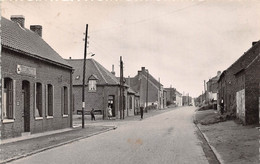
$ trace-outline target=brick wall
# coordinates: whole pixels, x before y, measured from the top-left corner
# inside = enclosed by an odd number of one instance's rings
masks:
[[[88,88],[86,85],[85,90],[85,109],[86,111],[90,111],[92,108],[101,110],[105,110],[108,106],[108,99],[109,95],[111,95],[115,96],[115,103],[114,101],[115,106],[115,110],[116,116],[118,116],[119,104],[119,86],[112,86],[106,85],[108,86],[103,86],[97,85],[97,89],[96,92],[88,92]],[[82,86],[75,86],[73,87],[74,103],[74,107],[75,111],[80,110],[82,110]]]
[[[30,132],[34,133],[70,127],[71,122],[70,116],[64,118],[62,114],[61,103],[61,87],[66,86],[70,92],[70,83],[71,70],[55,65],[44,62],[6,49],[3,49],[1,54],[2,56],[2,78],[8,77],[14,80],[14,84],[15,90],[14,95],[15,103],[14,101],[15,118],[14,122],[10,123],[2,123],[2,138],[7,138],[11,137],[20,136],[23,131],[24,133],[24,120],[23,113],[22,90],[22,81],[25,80],[30,81]],[[45,102],[46,98],[45,89],[47,84],[52,84],[54,88],[54,97],[53,114],[53,118],[47,120],[46,113],[46,104]],[[35,120],[35,83],[38,82],[42,84],[42,94],[42,106],[43,118],[39,120]],[[36,68],[36,77],[32,77],[27,75],[21,75],[17,74],[17,64],[26,66]],[[69,115],[71,114],[70,111],[70,101],[69,102]],[[68,95],[70,100],[70,93]]]
[[[229,67],[226,71],[225,77],[221,80],[221,83],[218,83],[219,87],[219,95],[221,99],[222,95],[224,98],[225,108],[227,112],[232,113],[236,113],[236,93],[238,89],[241,85],[239,81],[237,81],[235,74],[243,68],[244,68],[251,62],[252,62],[255,57],[259,54],[260,50],[260,44],[259,42],[252,47],[243,55]],[[246,96],[248,94],[246,90],[245,92]]]
[[[259,110],[259,92],[260,74],[259,72],[260,68],[260,58],[258,58],[258,60],[253,63],[249,68],[245,70],[245,95],[246,99],[245,103],[246,107],[246,124],[255,124],[259,122],[259,116],[258,118]]]

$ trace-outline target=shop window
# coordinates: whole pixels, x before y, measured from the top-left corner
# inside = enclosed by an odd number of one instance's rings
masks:
[[[63,88],[62,86],[61,99],[62,113],[64,115],[68,115],[68,89],[65,85]]]
[[[2,115],[3,119],[14,119],[14,115],[13,102],[14,104],[13,97],[14,97],[13,94],[13,80],[9,78],[4,78],[3,90],[2,103]]]
[[[42,117],[42,84],[40,83],[36,83],[35,90],[35,117]]]
[[[47,87],[47,95],[46,93],[47,97],[47,116],[53,116],[53,96],[54,98],[53,93],[53,86],[50,84],[48,84]]]

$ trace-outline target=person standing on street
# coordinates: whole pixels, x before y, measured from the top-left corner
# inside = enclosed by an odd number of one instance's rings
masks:
[[[220,103],[220,110],[222,116],[224,112],[224,103],[223,96]]]
[[[141,119],[143,119],[143,108],[145,108],[141,106],[140,109]]]
[[[93,107],[90,113],[91,115],[91,120],[94,120],[95,121],[94,109]]]
[[[108,116],[110,120],[112,116],[112,110],[110,106],[108,108]]]

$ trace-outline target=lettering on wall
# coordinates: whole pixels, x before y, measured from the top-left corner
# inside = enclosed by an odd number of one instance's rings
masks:
[[[17,65],[17,74],[24,75],[33,76],[31,77],[36,77],[36,68],[26,66],[22,65]]]

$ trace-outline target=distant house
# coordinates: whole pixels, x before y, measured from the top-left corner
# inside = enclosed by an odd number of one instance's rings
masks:
[[[2,17],[1,22],[1,44],[2,48],[1,57],[2,84],[1,89],[1,95],[2,99],[1,106],[2,110],[1,117],[1,138],[7,138],[20,136],[24,133],[34,133],[71,127],[72,125],[72,105],[71,101],[72,85],[72,67],[42,39],[42,26],[38,25],[34,25],[30,26],[30,30],[24,27],[25,18],[22,16],[12,16],[10,20]]]
[[[166,92],[166,97],[167,105],[173,104],[177,106],[182,106],[182,94],[175,89],[177,88],[164,88],[164,89]]]
[[[234,63],[227,69],[222,73],[218,81],[219,102],[223,97],[226,112],[234,114],[244,122],[244,124],[254,124],[259,123],[259,94],[260,72],[259,74],[260,66],[259,61],[260,45],[260,41],[254,42],[252,47],[246,52]]]
[[[218,71],[216,76],[212,78],[207,81],[207,92],[208,94],[207,101],[211,102],[215,102],[217,101],[218,85],[218,80],[221,74],[221,71]]]
[[[140,97],[140,106],[146,107],[146,105],[151,106],[151,105],[156,106],[158,107],[156,108],[164,108],[166,105],[166,100],[164,92],[163,85],[152,76],[143,66],[136,76],[130,79],[131,87],[135,92],[139,93]],[[148,100],[148,104],[146,104],[146,100]],[[148,91],[148,96],[147,93],[147,89]]]
[[[101,111],[105,119],[107,115],[106,109],[110,106],[112,109],[112,113],[113,117],[120,118],[120,108],[119,104],[120,100],[120,83],[113,73],[110,72],[94,59],[86,59],[86,73],[85,102],[85,110],[89,112],[93,108],[98,111]],[[73,77],[73,86],[74,112],[82,110],[82,89],[83,69],[83,65],[84,59],[68,59],[67,62],[72,66],[74,70]],[[126,99],[128,91],[126,85],[124,88],[125,90],[123,94],[124,98],[123,108],[126,116],[127,112],[126,108],[127,104]]]

